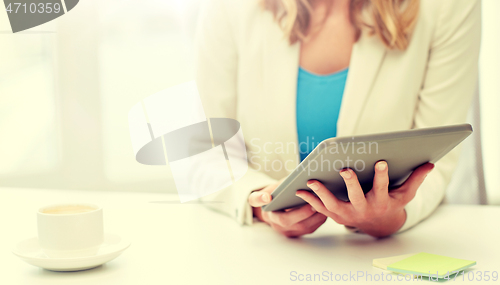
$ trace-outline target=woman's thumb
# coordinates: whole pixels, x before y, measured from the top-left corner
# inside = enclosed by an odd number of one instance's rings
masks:
[[[251,207],[260,207],[265,205],[271,202],[272,198],[271,194],[264,191],[253,191],[249,196],[248,201]]]

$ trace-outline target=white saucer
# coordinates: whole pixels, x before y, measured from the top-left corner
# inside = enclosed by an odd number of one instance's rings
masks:
[[[37,237],[29,239],[19,242],[13,252],[17,256],[29,264],[49,270],[56,271],[75,271],[84,270],[96,267],[112,260],[119,256],[122,252],[130,246],[130,242],[123,239],[118,235],[105,232],[103,244],[99,248],[95,255],[87,256],[78,256],[66,258],[51,258],[46,255],[39,245]]]

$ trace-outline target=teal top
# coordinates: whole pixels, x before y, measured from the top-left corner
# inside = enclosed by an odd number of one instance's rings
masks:
[[[337,132],[337,123],[346,81],[348,72],[348,68],[338,72],[326,75],[317,75],[299,67],[297,86],[297,105],[296,112],[297,128],[300,156],[301,161],[322,141],[328,138],[336,137]]]

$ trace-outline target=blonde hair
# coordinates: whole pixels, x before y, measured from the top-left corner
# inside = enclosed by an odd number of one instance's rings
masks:
[[[409,40],[417,19],[419,7],[419,0],[351,0],[350,5],[350,18],[356,32],[356,41],[364,30],[371,35],[377,35],[387,48],[405,50],[409,44]],[[312,12],[312,0],[261,0],[264,8],[272,12],[275,18],[280,24],[286,36],[288,37],[291,44],[306,39]]]

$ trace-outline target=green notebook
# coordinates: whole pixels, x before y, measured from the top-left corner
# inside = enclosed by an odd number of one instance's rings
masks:
[[[387,265],[385,269],[398,273],[403,273],[416,275],[427,276],[442,278],[453,274],[475,265],[475,261],[466,260],[426,253],[418,253],[411,255],[399,256],[395,261]],[[391,258],[385,258],[383,259],[375,259],[373,262],[374,266],[380,267],[380,261],[387,260],[391,260]]]

